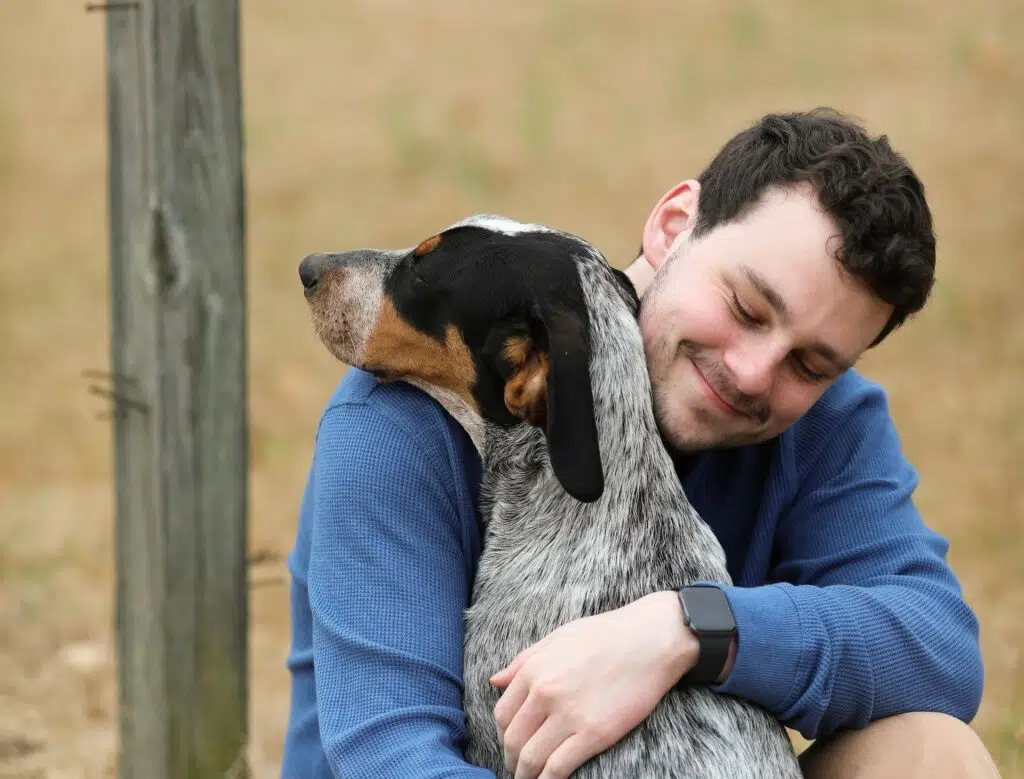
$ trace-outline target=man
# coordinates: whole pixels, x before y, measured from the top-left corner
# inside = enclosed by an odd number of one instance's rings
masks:
[[[819,739],[803,760],[807,776],[993,776],[996,769],[968,723],[980,704],[982,676],[977,623],[945,561],[947,543],[925,527],[911,500],[917,474],[903,458],[882,390],[853,371],[855,360],[923,306],[933,285],[935,241],[922,186],[903,158],[842,115],[820,112],[768,116],[728,142],[697,180],[682,181],[658,202],[644,227],[641,254],[627,272],[643,299],[640,315],[658,419],[689,497],[724,545],[734,585],[717,587],[719,616],[736,623],[725,651],[718,652],[683,617],[690,591],[654,593],[621,609],[565,625],[494,675],[504,692],[494,714],[509,766],[517,777],[563,777],[634,727],[675,683],[688,683],[700,661],[700,682],[758,703],[809,738]],[[293,695],[282,776],[487,776],[460,757],[465,727],[461,709],[462,621],[480,548],[474,508],[481,464],[463,430],[424,394],[402,383],[380,384],[363,372],[350,369],[323,413],[292,555]]]

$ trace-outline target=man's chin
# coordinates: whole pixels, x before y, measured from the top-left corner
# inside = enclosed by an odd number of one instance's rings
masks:
[[[658,413],[657,422],[663,440],[673,449],[684,454],[693,454],[717,448],[717,441],[710,431],[701,430],[702,426],[688,414],[684,419],[677,414],[673,414],[667,419]]]
[[[762,442],[770,437],[764,429],[741,431],[720,431],[702,423],[692,415],[686,415],[684,419],[679,415],[673,415],[666,425],[659,414],[657,419],[662,438],[675,450],[684,454],[695,454],[703,452],[737,448],[741,446],[757,444]]]

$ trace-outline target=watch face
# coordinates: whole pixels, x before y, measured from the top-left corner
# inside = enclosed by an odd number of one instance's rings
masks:
[[[732,613],[725,594],[719,589],[712,587],[694,587],[686,590],[683,600],[689,623],[693,630],[701,632],[729,633],[736,629]]]

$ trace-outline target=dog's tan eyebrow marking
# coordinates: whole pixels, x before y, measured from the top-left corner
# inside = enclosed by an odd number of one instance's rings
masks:
[[[526,361],[533,343],[527,336],[514,336],[507,339],[504,346],[504,356],[512,365],[517,367]]]
[[[413,255],[418,258],[421,257],[437,248],[441,241],[441,236],[438,234],[423,240],[414,250]]]

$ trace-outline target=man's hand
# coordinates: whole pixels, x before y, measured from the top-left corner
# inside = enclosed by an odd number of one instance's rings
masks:
[[[505,689],[495,709],[496,726],[504,748],[506,764],[517,779],[556,779],[566,776],[595,755],[617,742],[649,715],[657,703],[697,661],[699,647],[696,638],[686,626],[676,592],[657,592],[617,610],[568,623],[526,650],[490,679],[493,685]]]

